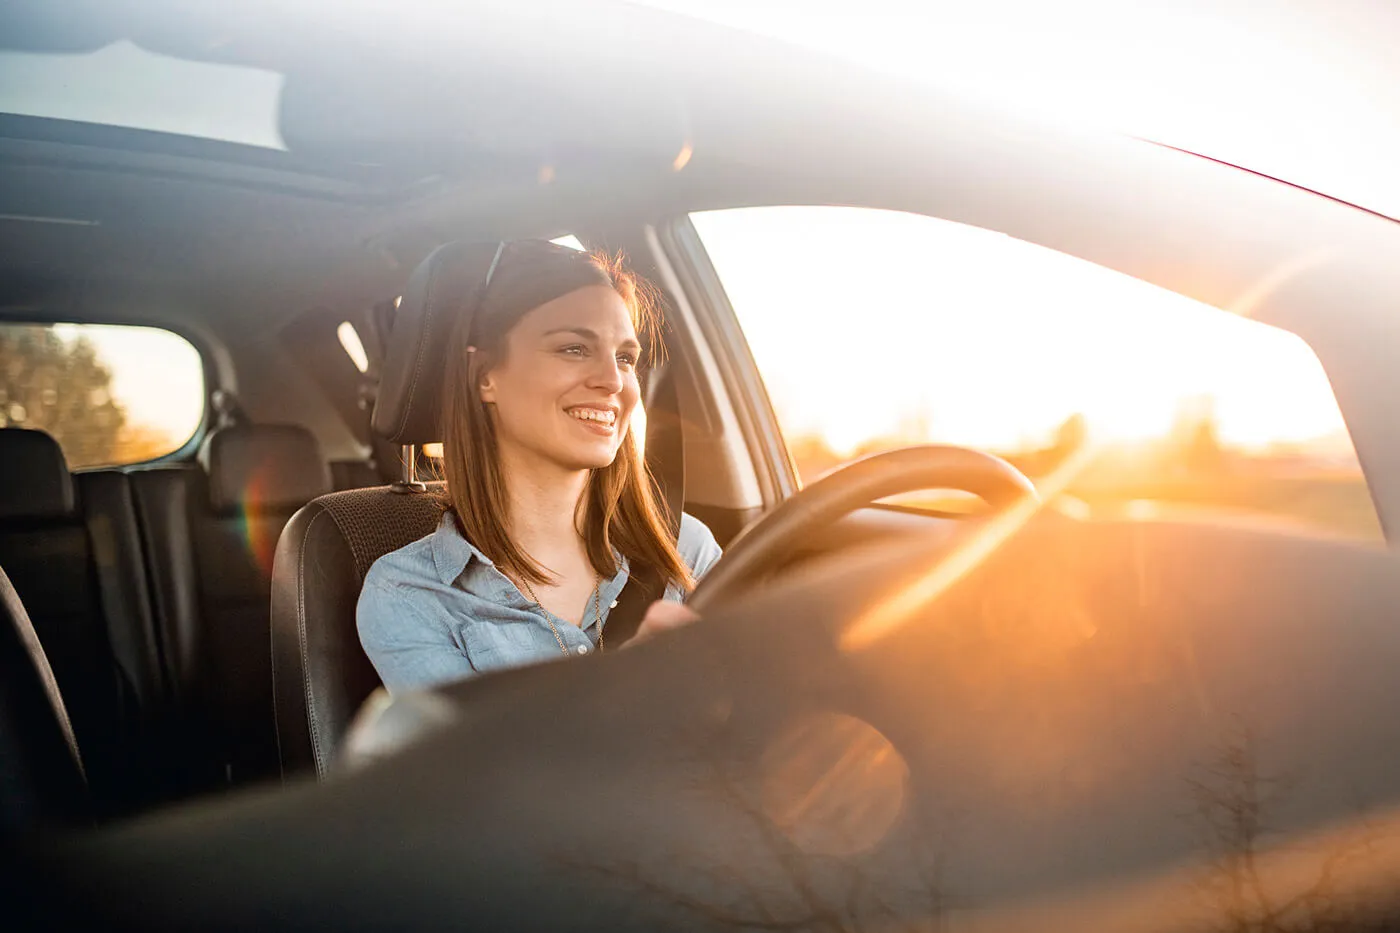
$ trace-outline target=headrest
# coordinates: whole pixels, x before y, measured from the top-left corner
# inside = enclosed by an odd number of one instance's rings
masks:
[[[503,243],[450,243],[436,249],[414,270],[395,315],[389,338],[372,423],[375,432],[388,440],[405,446],[441,441],[440,404],[450,339],[459,320],[470,338],[479,323],[503,314],[519,314],[584,286],[611,284],[608,276],[587,254],[542,240],[522,240]]]
[[[65,517],[74,514],[76,507],[73,483],[62,450],[55,439],[43,431],[8,427],[0,429],[0,462],[3,466],[5,482],[0,484],[0,519]]]
[[[224,513],[246,510],[253,512],[295,510],[331,489],[328,470],[314,436],[304,428],[293,425],[234,425],[214,430],[205,441],[198,456],[208,475],[211,505],[215,512]]]

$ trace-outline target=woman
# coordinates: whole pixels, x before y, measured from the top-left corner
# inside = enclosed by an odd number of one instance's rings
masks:
[[[367,573],[356,614],[363,647],[390,692],[425,687],[482,672],[593,652],[607,645],[607,617],[629,577],[629,567],[646,564],[668,583],[663,600],[651,605],[636,635],[637,640],[694,618],[680,602],[721,553],[709,529],[685,514],[673,541],[630,427],[640,396],[638,372],[657,340],[658,326],[649,288],[614,260],[541,241],[520,241],[499,246],[473,299],[477,312],[461,314],[450,343],[442,407],[447,510],[434,533],[377,560]]]

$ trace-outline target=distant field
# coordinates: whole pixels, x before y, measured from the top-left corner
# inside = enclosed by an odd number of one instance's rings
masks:
[[[1321,474],[1313,477],[1293,475],[1287,477],[1238,475],[1211,479],[1189,478],[1127,483],[1072,485],[1065,493],[1087,510],[1087,519],[1150,518],[1260,524],[1333,534],[1344,537],[1378,542],[1384,539],[1366,486],[1358,477]],[[892,500],[894,504],[962,514],[979,511],[983,506],[970,496],[944,492],[915,493]]]

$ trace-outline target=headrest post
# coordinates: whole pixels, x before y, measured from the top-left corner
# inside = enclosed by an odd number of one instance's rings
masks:
[[[404,494],[426,492],[427,486],[417,479],[417,445],[403,445],[401,449],[401,479],[390,485],[391,491]]]

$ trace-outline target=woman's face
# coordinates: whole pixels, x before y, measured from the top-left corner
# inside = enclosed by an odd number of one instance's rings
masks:
[[[599,469],[614,462],[640,395],[636,368],[641,349],[627,306],[615,289],[600,285],[578,289],[527,312],[507,334],[503,360],[483,377],[480,389],[481,400],[494,406],[493,415],[503,454],[539,457],[570,470]]]

